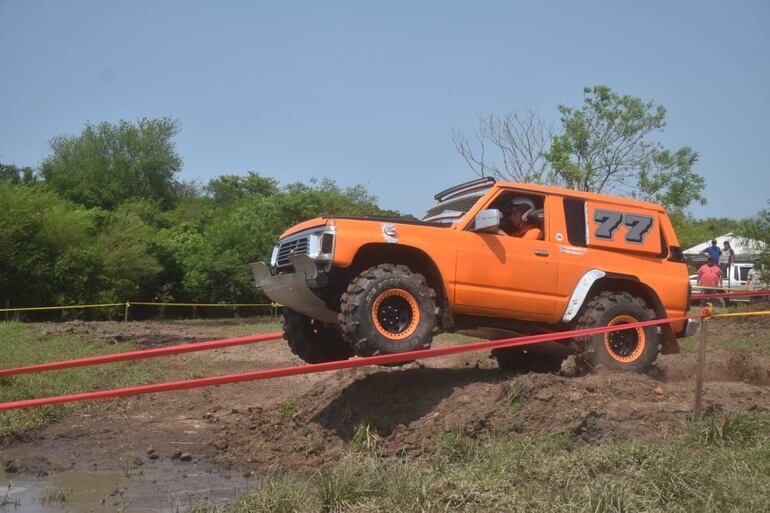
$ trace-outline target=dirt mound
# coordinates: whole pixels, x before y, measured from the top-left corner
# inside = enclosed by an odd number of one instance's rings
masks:
[[[706,381],[715,382],[742,382],[757,385],[770,385],[770,356],[754,351],[741,350],[737,351],[717,350],[709,350],[707,354],[705,374]],[[696,353],[685,353],[683,354],[660,357],[657,377],[668,382],[694,382],[696,370],[697,358]]]
[[[661,371],[656,376],[619,373],[571,377],[554,374],[507,375],[495,369],[415,368],[397,370],[381,369],[352,373],[333,381],[324,381],[289,403],[271,408],[254,408],[223,420],[220,437],[211,444],[230,449],[221,453],[222,460],[251,462],[311,465],[335,458],[345,446],[367,447],[386,455],[418,454],[433,449],[439,438],[449,431],[459,431],[474,437],[493,432],[532,434],[561,430],[590,442],[599,443],[609,440],[659,439],[672,430],[681,428],[692,409],[693,381],[685,379],[687,366],[672,363],[676,356],[663,359]],[[722,410],[739,410],[755,407],[770,409],[770,389],[759,384],[727,379],[730,373],[719,374],[724,367],[716,361],[713,372],[725,378],[707,383],[705,397],[708,404],[718,404]],[[765,359],[763,370],[766,374],[770,368]],[[716,354],[711,360],[724,359]]]

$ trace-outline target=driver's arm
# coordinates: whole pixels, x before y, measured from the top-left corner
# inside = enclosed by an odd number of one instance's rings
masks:
[[[521,237],[522,239],[533,240],[540,240],[542,237],[542,231],[536,227],[532,227],[527,230]]]

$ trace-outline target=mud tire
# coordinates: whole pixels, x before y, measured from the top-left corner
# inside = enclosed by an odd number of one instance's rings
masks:
[[[439,310],[436,304],[436,293],[427,283],[423,275],[414,272],[405,265],[381,264],[364,271],[351,281],[341,300],[341,310],[339,317],[343,335],[355,354],[362,357],[406,352],[429,348],[436,329]],[[395,320],[385,317],[386,310],[390,306],[384,302],[389,299],[394,308],[402,310]],[[403,320],[404,327],[391,331],[387,329],[386,319],[392,320],[396,324]]]
[[[576,339],[576,362],[579,369],[589,372],[603,368],[628,371],[644,372],[653,366],[660,349],[660,338],[657,325],[648,327],[583,337]],[[655,313],[644,300],[626,292],[617,292],[605,291],[596,296],[587,304],[576,325],[575,329],[583,329],[655,319]]]
[[[287,342],[292,352],[306,362],[311,364],[350,359],[353,354],[348,344],[343,340],[342,335],[337,326],[327,324],[285,307],[283,324],[284,338]]]
[[[535,352],[514,348],[504,348],[500,349],[496,349],[491,352],[492,357],[496,359],[499,368],[504,371],[525,373],[523,372],[549,373],[558,372],[561,368],[561,364],[565,358],[561,356],[539,352]]]

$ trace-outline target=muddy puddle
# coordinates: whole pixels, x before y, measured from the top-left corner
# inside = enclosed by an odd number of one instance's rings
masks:
[[[124,472],[67,472],[36,478],[24,475],[7,473],[0,469],[0,513],[20,512],[29,513],[181,513],[203,501],[215,504],[230,502],[249,488],[255,485],[255,477],[245,477],[239,473],[227,474],[202,464],[178,464],[172,461],[158,461],[145,464],[139,469],[133,468]]]

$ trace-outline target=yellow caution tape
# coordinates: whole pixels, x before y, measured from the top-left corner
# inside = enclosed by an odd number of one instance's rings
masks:
[[[131,302],[131,305],[163,306],[195,307],[269,307],[274,305],[270,303],[262,304],[226,304],[216,303],[218,304],[210,303],[172,303],[150,302]]]
[[[749,316],[753,316],[770,315],[770,311],[759,311],[755,312],[738,312],[732,313],[714,314],[713,317],[730,317]]]
[[[1,308],[0,312],[44,311],[70,309],[100,308],[107,307],[129,307],[133,305],[160,306],[197,307],[280,307],[283,305],[276,303],[244,304],[239,303],[235,304],[207,303],[172,303],[150,302],[123,302],[119,303],[93,304],[35,307]]]
[[[111,303],[107,304],[100,304],[78,305],[57,306],[39,307],[6,308],[0,309],[0,312],[27,311],[53,310],[66,309],[93,308],[110,307],[123,306],[127,306],[127,303]]]

